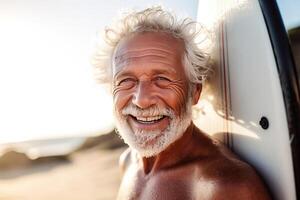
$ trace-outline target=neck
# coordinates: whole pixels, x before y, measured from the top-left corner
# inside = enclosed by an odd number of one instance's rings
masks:
[[[200,131],[192,122],[191,125],[187,129],[183,135],[183,136],[173,143],[163,151],[156,155],[148,158],[144,157],[142,158],[141,163],[145,174],[148,174],[154,171],[169,168],[176,166],[181,165],[188,162],[192,160],[196,157],[202,154],[207,153],[201,149],[208,149],[203,147],[203,145],[199,144],[199,141],[207,141],[210,139],[202,133]],[[199,136],[201,139],[199,140]]]

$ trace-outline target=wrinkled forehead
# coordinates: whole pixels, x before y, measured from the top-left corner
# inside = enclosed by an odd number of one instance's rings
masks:
[[[174,38],[174,37],[167,33],[159,32],[145,32],[141,33],[137,33],[133,34],[121,40],[118,45],[116,51],[116,53],[120,53],[126,49],[137,49],[147,47],[156,47],[165,48],[166,50],[173,51],[177,53],[181,53],[184,49],[184,44],[182,40],[178,38]]]
[[[129,36],[120,41],[116,48],[114,53],[113,60],[114,66],[124,62],[131,58],[146,56],[150,57],[155,56],[162,59],[167,58],[173,58],[177,60],[173,62],[181,62],[184,50],[184,44],[182,40],[174,37],[169,34],[165,33],[155,32],[146,32],[142,33],[137,33]]]

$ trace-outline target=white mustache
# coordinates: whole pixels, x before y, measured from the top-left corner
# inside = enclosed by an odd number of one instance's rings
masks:
[[[174,118],[175,115],[173,110],[169,108],[162,108],[156,105],[150,107],[145,109],[142,109],[132,104],[130,104],[123,109],[122,109],[121,113],[124,115],[131,115],[137,117],[144,117],[157,116],[162,115],[167,116],[171,118]]]

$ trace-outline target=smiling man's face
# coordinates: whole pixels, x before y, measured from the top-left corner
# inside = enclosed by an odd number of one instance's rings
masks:
[[[115,113],[118,131],[127,144],[138,151],[143,156],[148,157],[156,155],[165,149],[172,143],[181,137],[191,122],[191,114],[192,98],[189,91],[189,82],[182,63],[182,57],[184,49],[183,42],[164,33],[159,33],[147,32],[137,34],[127,38],[119,44],[114,57],[113,74],[113,90]]]

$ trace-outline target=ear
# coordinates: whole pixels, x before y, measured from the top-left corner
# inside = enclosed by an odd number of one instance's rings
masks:
[[[195,84],[193,90],[193,96],[192,94],[193,100],[193,105],[196,105],[197,104],[201,94],[202,88],[202,84],[198,83],[199,84]]]

